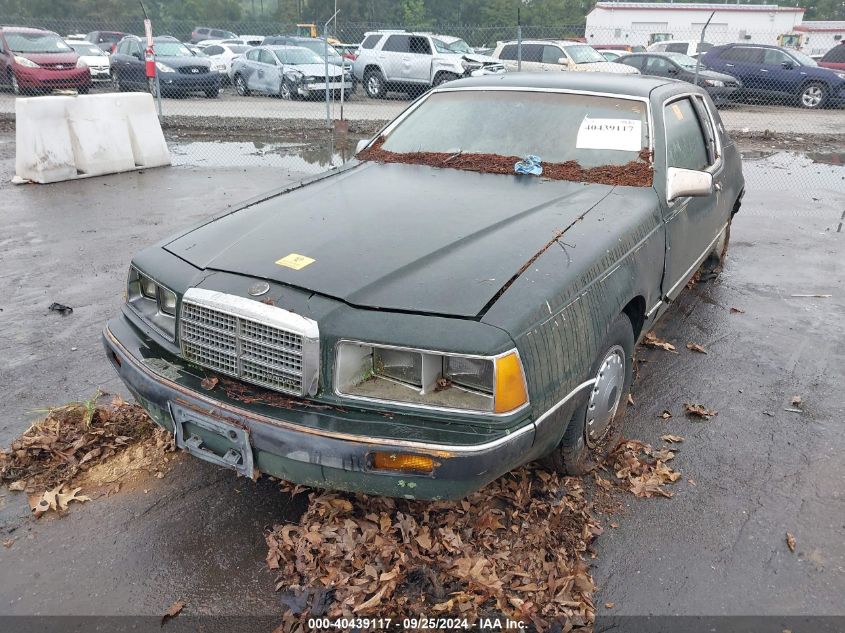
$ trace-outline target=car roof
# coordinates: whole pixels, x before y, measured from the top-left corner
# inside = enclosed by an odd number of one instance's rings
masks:
[[[11,26],[0,26],[0,30],[12,33],[53,33],[53,31],[45,29],[29,27]]]
[[[674,85],[679,82],[659,77],[595,72],[539,72],[535,73],[506,73],[502,75],[490,75],[456,80],[448,83],[447,88],[484,88],[527,88],[553,90],[560,89],[624,95],[635,97],[648,98],[653,89],[666,85]]]
[[[740,42],[736,43],[732,43],[712,48],[723,48],[741,47],[764,48],[771,49],[784,50],[783,47],[778,46],[759,43],[749,42]]]
[[[521,44],[547,44],[570,45],[584,45],[591,46],[583,42],[574,40],[558,39],[544,39],[540,38],[538,39],[523,39]],[[517,44],[519,40],[507,40],[500,43],[507,45],[510,44]]]
[[[263,45],[252,48],[260,48],[267,49],[275,51],[276,50],[307,50],[310,52],[314,52],[309,49],[305,47],[300,46],[284,45],[276,45],[273,44],[269,45]]]

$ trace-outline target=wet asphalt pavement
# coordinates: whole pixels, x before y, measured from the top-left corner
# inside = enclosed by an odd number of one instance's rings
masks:
[[[673,466],[683,472],[672,499],[624,499],[625,507],[597,542],[598,558],[593,562],[598,612],[618,615],[845,614],[845,298],[845,169],[801,155],[750,153],[745,165],[748,193],[732,228],[730,259],[720,279],[686,290],[656,331],[677,346],[678,353],[643,349],[625,435],[655,443],[663,432],[684,436]],[[237,154],[260,157],[217,161],[208,149],[185,142],[174,147],[174,167],[46,186],[10,186],[14,154],[13,137],[0,134],[0,442],[5,446],[39,416],[35,409],[89,397],[97,388],[123,394],[98,341],[102,325],[120,306],[127,267],[133,252],[240,199],[247,198],[298,174],[290,169],[314,172],[343,157],[345,150],[253,144]],[[24,495],[0,489],[0,540],[15,539],[10,548],[0,548],[0,614],[160,615],[176,600],[186,601],[185,614],[272,615],[281,611],[271,573],[265,570],[263,528],[296,515],[300,501],[292,502],[266,479],[254,484],[205,463],[179,455],[165,479],[143,478],[112,496],[74,508],[65,517],[31,520]],[[683,417],[683,403],[701,403],[720,412],[708,422]],[[74,314],[63,317],[46,309],[54,301],[73,306]],[[786,412],[796,394],[803,398],[803,413]],[[688,351],[686,342],[704,345],[707,356]],[[795,534],[797,549],[788,551],[785,532]],[[792,297],[797,294],[830,294],[830,298]],[[301,162],[274,158],[292,152]],[[668,421],[659,417],[665,408],[674,414]]]

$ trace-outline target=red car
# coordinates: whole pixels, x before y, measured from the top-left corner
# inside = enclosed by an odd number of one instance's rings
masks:
[[[831,49],[819,60],[818,65],[835,70],[845,71],[845,43],[841,43]]]
[[[55,89],[75,89],[81,93],[86,93],[91,85],[91,76],[87,66],[79,64],[79,56],[55,33],[39,29],[20,27],[0,27],[0,83],[10,86],[15,94],[28,94]]]

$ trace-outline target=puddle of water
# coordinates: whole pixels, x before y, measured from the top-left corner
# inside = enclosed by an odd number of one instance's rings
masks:
[[[341,165],[353,157],[358,139],[351,137],[340,142],[330,139],[308,142],[221,141],[202,141],[176,140],[169,143],[173,165],[219,168],[260,167],[276,167],[306,174],[316,174]]]
[[[831,190],[845,195],[845,153],[810,153],[806,154],[773,150],[751,150],[742,152],[743,172],[747,184],[755,188],[773,191],[805,192],[809,197],[820,190]]]

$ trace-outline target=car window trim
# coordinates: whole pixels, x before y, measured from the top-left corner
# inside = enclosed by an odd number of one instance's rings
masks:
[[[670,167],[668,157],[668,149],[669,145],[666,121],[666,109],[673,103],[688,97],[696,118],[701,116],[695,105],[695,98],[699,97],[711,123],[716,147],[716,160],[703,171],[714,175],[722,168],[722,150],[721,139],[716,132],[717,128],[709,106],[701,93],[691,91],[673,95],[667,98],[662,105],[662,115],[664,142],[664,182],[668,181],[668,171]],[[666,202],[670,209],[682,201],[686,204],[686,198]],[[699,117],[698,123],[702,136],[706,144],[706,131]],[[664,199],[667,194],[664,190]]]

